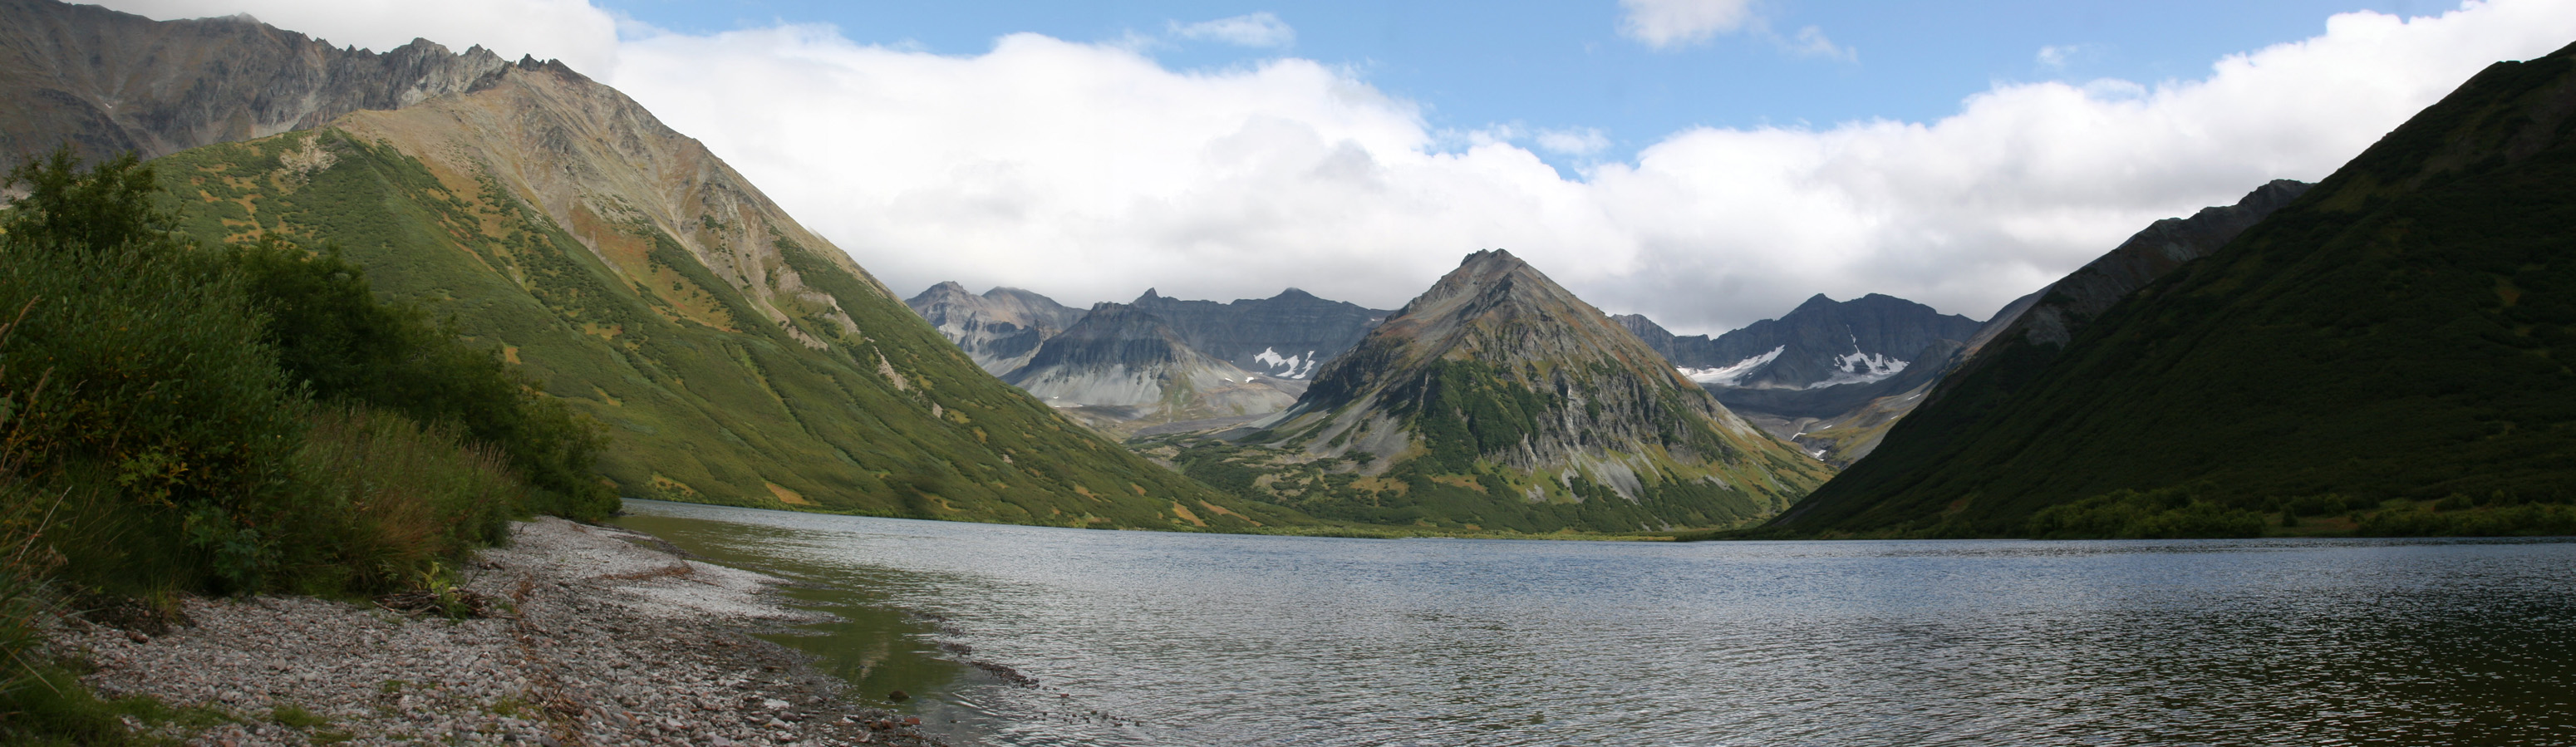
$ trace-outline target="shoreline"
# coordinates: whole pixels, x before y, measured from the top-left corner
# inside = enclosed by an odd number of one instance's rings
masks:
[[[272,595],[233,599],[182,598],[183,622],[173,626],[127,621],[128,629],[67,616],[51,645],[96,667],[81,679],[103,699],[143,696],[231,721],[197,729],[165,723],[144,732],[208,747],[323,744],[386,745],[425,742],[572,745],[940,744],[900,714],[845,701],[843,683],[808,666],[809,656],[751,635],[762,628],[828,619],[826,615],[785,607],[773,595],[782,579],[685,558],[657,538],[639,532],[543,517],[514,525],[510,547],[485,549],[455,575],[484,615],[452,621],[439,615],[397,612],[380,605]]]

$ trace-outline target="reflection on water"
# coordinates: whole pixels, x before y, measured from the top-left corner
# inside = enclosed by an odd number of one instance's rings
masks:
[[[1723,745],[2576,744],[2576,544],[2550,542],[2360,541],[1624,543],[1294,538],[1095,531],[840,517],[631,501],[625,524],[726,562],[832,584],[844,592],[801,592],[852,620],[792,643],[823,654],[866,693],[911,688],[930,721],[955,720],[978,741],[999,745]],[[1040,687],[1014,686],[955,661],[998,661],[1038,680]],[[937,625],[896,615],[898,607],[942,616]],[[937,654],[940,641],[972,654]]]

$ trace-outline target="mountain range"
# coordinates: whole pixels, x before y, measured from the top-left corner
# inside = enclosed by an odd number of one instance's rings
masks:
[[[839,249],[795,221],[720,159],[616,91],[552,61],[504,61],[479,48],[457,55],[422,40],[385,55],[330,45],[240,18],[161,23],[88,6],[14,0],[0,6],[8,85],[32,93],[7,115],[54,130],[10,128],[13,137],[43,140],[58,132],[91,148],[189,148],[152,161],[184,232],[213,243],[273,236],[335,250],[364,265],[377,289],[424,303],[543,383],[544,391],[611,428],[599,471],[628,496],[901,516],[1082,526],[1245,528],[1307,522],[1293,512],[1240,501],[1139,458],[984,372]]]
[[[1321,517],[1471,530],[1635,532],[1745,524],[1780,511],[1831,474],[1830,469],[1736,417],[1627,330],[1507,251],[1479,251],[1375,328],[1353,350],[1326,363],[1294,406],[1279,415],[1210,438],[1169,438],[1147,452],[1173,460],[1191,475],[1252,500],[1286,505]]]
[[[2055,287],[1888,433],[1882,447],[1767,527],[1778,536],[2160,536],[2261,531],[2266,524],[2390,534],[2509,533],[2576,498],[2576,374],[2566,359],[2576,342],[2576,268],[2566,230],[2576,218],[2576,46],[2527,62],[2497,62],[2309,190],[2275,183],[2247,198],[2250,203],[2285,202],[2245,227],[2204,258],[2169,262],[2150,251],[2095,264]],[[2165,236],[2210,241],[2227,232],[2173,228]]]
[[[1163,316],[1131,304],[1099,303],[1064,333],[1048,338],[1025,365],[1005,375],[1004,379],[1098,429],[1114,433],[1134,432],[1152,425],[1194,424],[1209,420],[1228,424],[1286,409],[1305,388],[1305,382],[1252,374],[1189,346]]]
[[[976,296],[955,282],[942,282],[906,302],[991,373],[1023,386],[1077,419],[1111,434],[1126,435],[1223,427],[1286,408],[1322,363],[1348,350],[1389,313],[1316,297],[1293,287],[1269,299],[1241,299],[1227,303],[1173,299],[1149,289],[1130,304],[1103,304],[1086,313],[1027,290],[998,287]],[[1094,323],[1088,320],[1105,308],[1117,312]]]
[[[1685,375],[1710,390],[1725,406],[1780,438],[1792,440],[1817,458],[1840,467],[1865,455],[1874,444],[1826,436],[1843,419],[1879,400],[1939,379],[1980,324],[1964,316],[1942,314],[1927,305],[1878,294],[1839,303],[1819,293],[1778,319],[1760,321],[1718,336],[1675,336],[1642,315],[1620,315],[1612,318],[1664,356]]]

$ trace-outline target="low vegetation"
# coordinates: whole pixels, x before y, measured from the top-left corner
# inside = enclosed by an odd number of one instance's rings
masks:
[[[615,495],[587,474],[601,439],[596,426],[541,397],[492,351],[466,343],[420,308],[379,299],[356,264],[278,240],[212,248],[170,233],[168,216],[155,209],[153,169],[127,157],[82,170],[66,150],[13,171],[11,181],[29,191],[0,221],[0,428],[0,679],[0,740],[87,744],[126,740],[120,716],[161,723],[191,715],[145,702],[101,701],[78,690],[79,661],[48,658],[40,644],[44,621],[67,608],[113,607],[144,618],[172,616],[177,594],[279,591],[354,597],[383,595],[430,583],[467,551],[505,539],[508,519],[539,511],[595,519],[615,510]]]

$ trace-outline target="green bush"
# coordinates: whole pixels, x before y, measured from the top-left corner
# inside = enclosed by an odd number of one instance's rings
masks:
[[[258,588],[271,557],[277,518],[294,487],[286,466],[301,434],[302,397],[278,370],[264,339],[267,323],[241,290],[238,276],[165,238],[113,230],[79,231],[45,208],[62,203],[54,188],[92,195],[91,183],[130,183],[131,161],[111,162],[66,188],[60,158],[20,168],[20,180],[32,182],[37,191],[10,216],[0,248],[0,306],[20,315],[6,348],[0,348],[0,398],[10,402],[29,479],[87,496],[111,489],[136,523],[180,527],[182,543],[198,553],[204,571],[230,588]],[[76,243],[82,235],[128,236],[127,242],[101,247]],[[122,219],[132,210],[78,210]],[[122,191],[101,198],[139,200],[142,196]]]
[[[357,403],[401,413],[419,422],[460,428],[467,439],[493,445],[537,492],[532,497],[541,511],[587,520],[603,518],[617,508],[616,494],[593,473],[593,459],[604,443],[603,431],[593,422],[544,397],[493,350],[465,343],[452,326],[436,321],[417,304],[380,301],[362,269],[328,246],[319,254],[271,237],[227,248],[224,264],[240,272],[245,290],[258,307],[273,317],[267,338],[277,352],[277,364],[289,378],[309,386],[316,399]]]
[[[2175,488],[2142,493],[2124,489],[2041,510],[2029,520],[2027,532],[2030,537],[2045,539],[2126,539],[2239,538],[2263,536],[2266,523],[2262,515],[2201,497],[2195,489]]]

